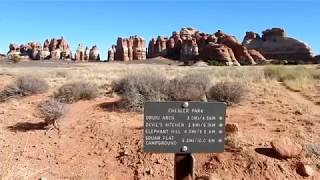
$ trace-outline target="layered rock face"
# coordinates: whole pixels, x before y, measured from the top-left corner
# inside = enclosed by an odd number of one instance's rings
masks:
[[[315,56],[315,59],[316,63],[320,64],[320,55],[316,55],[318,56]]]
[[[114,44],[112,47],[108,49],[108,61],[114,61],[115,59],[116,47]]]
[[[89,56],[89,61],[100,61],[100,52],[97,46],[95,45],[90,49]]]
[[[108,60],[110,61],[115,60],[124,61],[141,60],[145,60],[146,58],[145,40],[141,37],[135,36],[130,36],[129,38],[125,38],[119,37],[117,40],[117,45],[112,47],[108,51]]]
[[[207,61],[212,60],[222,63],[230,65],[251,64],[256,64],[255,60],[259,61],[263,61],[266,59],[257,51],[250,51],[235,39],[237,38],[226,34],[221,31],[219,31],[214,34],[209,34],[201,32],[193,28],[187,27],[188,28],[183,28],[178,32],[173,32],[171,37],[169,38],[158,37],[157,40],[153,39],[149,42],[148,55],[149,58],[160,56],[183,61],[195,61],[199,59]]]
[[[86,50],[82,44],[78,44],[78,45],[75,56],[75,60],[78,61],[85,61],[86,60],[85,57],[85,50]]]
[[[284,29],[278,28],[271,28],[273,29],[268,29],[262,32],[262,37],[259,36],[259,34],[252,32],[247,32],[242,44],[249,49],[254,49],[262,53],[265,58],[270,59],[281,59],[286,60],[290,63],[299,63],[312,62],[314,61],[313,54],[311,49],[308,45],[303,42],[293,38],[287,37],[286,33]]]
[[[68,43],[64,38],[64,37],[59,38],[61,39],[52,38],[49,42],[49,39],[46,39],[44,43],[44,48],[50,49],[49,50],[50,54],[50,58],[54,60],[58,60],[62,59],[62,60],[66,59],[70,59],[72,58],[72,54],[71,49]]]
[[[15,44],[10,44],[9,46],[9,50],[8,55],[10,59],[13,56],[28,57],[33,60],[36,60],[45,59],[49,58],[50,54],[47,48],[42,48],[39,42],[30,42],[26,44],[23,44],[19,46]]]

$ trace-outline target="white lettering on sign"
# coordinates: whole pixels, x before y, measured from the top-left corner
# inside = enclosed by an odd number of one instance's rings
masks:
[[[189,109],[187,108],[168,108],[168,113],[189,113]]]

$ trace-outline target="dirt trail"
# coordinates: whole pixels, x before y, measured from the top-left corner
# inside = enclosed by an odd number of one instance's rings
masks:
[[[300,104],[305,106],[307,107],[309,111],[311,116],[320,117],[320,106],[311,101],[300,93],[298,92],[292,91],[286,84],[282,83],[280,83],[286,90],[287,94],[291,97],[293,98],[293,100]]]

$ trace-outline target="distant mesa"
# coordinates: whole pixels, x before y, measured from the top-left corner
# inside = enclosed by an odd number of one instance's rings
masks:
[[[134,35],[136,36],[131,36],[128,38],[118,37],[116,45],[113,45],[108,51],[108,60],[111,61],[115,60],[124,61],[143,60],[147,59],[146,58],[146,53],[145,42],[144,38]]]
[[[290,63],[311,63],[315,61],[311,48],[305,43],[296,39],[287,36],[287,34],[284,29],[278,28],[271,28],[273,29],[268,29],[262,32],[262,38],[259,34],[252,32],[247,32],[242,43],[246,47],[249,49],[254,49],[260,52],[268,59],[281,59],[286,60]]]

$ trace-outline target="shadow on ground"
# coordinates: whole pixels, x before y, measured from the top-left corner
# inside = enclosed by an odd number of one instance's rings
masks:
[[[281,159],[281,158],[275,150],[271,148],[256,148],[255,151],[260,154],[263,155],[267,156],[272,158]]]
[[[20,122],[22,123],[18,123],[12,126],[8,126],[7,128],[11,131],[15,132],[19,131],[20,132],[24,132],[36,130],[45,130],[47,126],[47,124],[43,122],[34,123],[26,122]]]
[[[105,111],[114,112],[126,112],[128,111],[124,108],[123,104],[124,106],[125,101],[121,100],[116,100],[118,101],[107,102],[103,102],[105,103],[98,104],[98,107]]]

